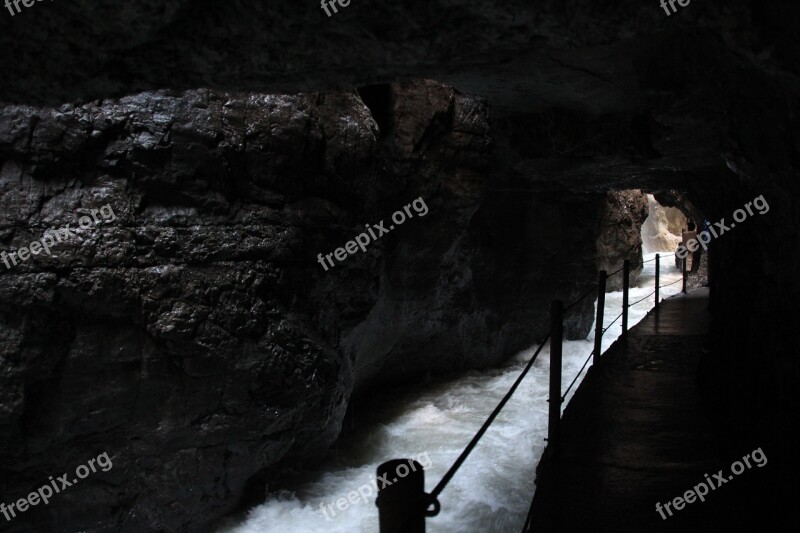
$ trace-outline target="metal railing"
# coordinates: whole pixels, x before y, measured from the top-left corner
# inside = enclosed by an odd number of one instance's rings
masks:
[[[425,533],[425,518],[437,516],[441,508],[438,498],[513,395],[533,365],[546,343],[550,340],[549,410],[546,458],[556,458],[559,452],[560,436],[561,407],[565,399],[592,358],[602,353],[602,337],[614,323],[622,318],[622,332],[620,338],[625,338],[628,330],[628,309],[655,295],[655,312],[659,309],[660,289],[683,281],[682,292],[686,292],[687,279],[686,260],[681,265],[682,278],[666,285],[660,285],[660,266],[661,254],[656,254],[655,258],[642,263],[655,262],[655,288],[653,292],[633,303],[629,303],[630,281],[630,261],[626,260],[621,268],[611,274],[601,271],[597,282],[592,289],[565,307],[560,300],[552,301],[550,310],[551,328],[538,345],[537,349],[516,380],[435,488],[428,495],[424,490],[424,469],[412,459],[397,459],[379,465],[377,473],[379,482],[390,472],[396,472],[399,465],[407,465],[411,475],[380,488],[376,504],[379,510],[380,533]],[[564,314],[597,291],[597,311],[595,329],[594,347],[564,393],[561,393],[562,366],[563,320]],[[604,327],[604,310],[607,279],[621,272],[623,273],[623,292],[622,311],[608,326]],[[523,531],[528,531],[532,517],[529,512]]]

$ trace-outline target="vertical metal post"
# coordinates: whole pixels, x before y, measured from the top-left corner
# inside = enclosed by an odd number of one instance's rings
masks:
[[[551,321],[550,372],[549,403],[548,446],[550,456],[554,458],[558,455],[560,426],[561,404],[562,347],[563,331],[563,301],[557,300],[551,303]]]
[[[630,261],[626,259],[623,266],[623,291],[622,314],[622,337],[626,334],[628,327],[628,314],[629,292],[630,266]]]
[[[599,273],[598,287],[597,312],[594,345],[594,359],[598,358],[602,352],[602,338],[603,332],[604,312],[607,272],[604,270]]]
[[[682,275],[683,279],[682,288],[682,292],[685,293],[687,292],[687,264],[688,254],[686,259],[685,257],[682,262]]]
[[[657,312],[659,308],[660,290],[660,254],[657,253],[655,256],[655,309]]]
[[[376,503],[379,510],[379,533],[425,533],[426,501],[424,489],[424,469],[419,463],[411,459],[395,459],[382,464],[377,468],[377,476],[378,496]]]

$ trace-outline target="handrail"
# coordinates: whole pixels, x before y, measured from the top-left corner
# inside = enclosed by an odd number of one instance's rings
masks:
[[[627,310],[655,295],[658,301],[658,289],[667,287],[686,280],[686,272],[684,268],[682,278],[664,285],[659,285],[659,276],[657,271],[655,279],[657,289],[632,304],[627,304],[630,273],[630,264],[627,259],[621,268],[610,274],[601,271],[599,283],[593,284],[590,290],[565,307],[558,301],[554,302],[551,311],[551,328],[543,338],[535,352],[513,384],[450,468],[429,495],[424,493],[424,479],[414,487],[406,487],[407,495],[397,500],[405,505],[414,507],[401,509],[401,515],[406,511],[411,515],[423,517],[415,523],[422,523],[424,532],[424,517],[438,514],[440,507],[438,497],[458,471],[515,392],[532,367],[547,342],[551,339],[550,407],[550,419],[548,433],[550,437],[547,448],[554,457],[557,453],[558,443],[557,437],[561,406],[592,358],[602,355],[602,336],[619,320],[623,317],[623,336],[627,325]],[[563,314],[573,308],[597,290],[598,292],[597,322],[594,347],[563,394],[560,393],[561,373],[560,350],[563,325]],[[606,279],[623,271],[628,272],[628,280],[623,279],[623,311],[605,328],[602,323],[603,311],[600,306],[605,300]],[[391,531],[384,530],[382,521],[381,533],[392,533],[396,531],[406,533],[417,533],[416,529],[412,531],[405,531],[400,525],[390,526]],[[642,262],[642,265],[656,260],[656,267],[659,272],[661,254],[656,254],[655,258]],[[526,532],[531,520],[532,507],[525,524]],[[380,496],[377,504],[382,511],[381,500]],[[393,508],[391,513],[397,516],[397,508]],[[392,490],[397,490],[399,483],[395,483]],[[433,504],[434,510],[427,510]]]
[[[588,355],[586,360],[567,388],[562,397],[562,402],[564,400],[585,368],[591,358],[595,353],[596,350],[592,350]],[[634,306],[646,300],[655,294],[658,291],[654,290],[642,298],[628,305],[629,308]],[[621,312],[611,323],[602,330],[603,335],[615,323],[623,316]],[[657,286],[660,288],[664,288],[673,285],[682,281],[682,278],[673,282]],[[655,254],[659,256],[643,262],[645,264],[661,259],[660,254]],[[624,266],[616,271],[619,272],[623,270]],[[671,254],[667,254],[667,256],[676,255],[673,253]],[[576,304],[572,304],[570,307],[574,306]],[[596,283],[594,287],[598,287]]]
[[[575,377],[567,388],[561,398],[562,403],[563,402],[580,375],[583,371],[591,358],[595,354],[593,349],[589,354],[586,360],[581,368],[578,372]]]
[[[606,331],[608,331],[612,325],[618,321],[623,315],[621,312],[608,326],[603,329],[602,333],[605,334]]]
[[[598,284],[594,284],[592,288],[592,289],[582,296],[577,300],[564,308],[564,312],[568,311],[582,301],[587,297],[592,294],[597,290],[598,286]]]
[[[654,290],[644,297],[637,301],[628,305],[628,307],[632,307],[637,304],[642,302],[643,301],[648,299],[649,297],[654,295],[656,291]]]
[[[659,287],[662,288],[667,287],[683,281],[683,279],[682,278],[668,284],[662,285]]]
[[[455,462],[430,494],[431,499],[436,499],[452,478],[485,433],[489,427],[511,397],[532,366],[550,336],[551,332],[548,332],[540,344],[538,348],[515,382],[487,419],[479,430]]]
[[[607,277],[610,277],[617,274],[618,273],[622,272],[624,270],[624,266],[622,267],[621,267],[617,270],[607,275]]]

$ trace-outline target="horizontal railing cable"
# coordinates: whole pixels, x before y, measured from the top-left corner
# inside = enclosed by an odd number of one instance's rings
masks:
[[[532,357],[512,386],[490,415],[476,434],[448,471],[430,494],[431,499],[436,499],[453,477],[472,451],[516,390],[532,366],[541,351],[549,339],[552,332],[552,330],[547,333]]]
[[[574,302],[564,308],[564,313],[580,303],[586,298],[596,292],[599,285],[595,284],[589,291],[579,298]]]
[[[563,395],[562,394],[561,401],[563,402],[569,392],[576,382],[578,378],[582,373],[588,363],[591,359],[594,354],[594,348],[587,358],[583,365],[578,372],[575,377],[567,388]]]
[[[663,285],[662,285],[658,288],[662,288],[670,286],[683,281],[683,278],[681,278],[671,283]]]
[[[603,332],[603,336],[607,330],[608,331],[609,328],[622,317],[622,313],[620,313],[608,326],[604,328],[602,334]]]
[[[623,271],[624,270],[624,266],[609,274],[607,274],[607,278],[617,274]]]
[[[655,290],[654,290],[646,296],[635,302],[628,305],[628,307],[631,307],[646,300],[655,294]]]

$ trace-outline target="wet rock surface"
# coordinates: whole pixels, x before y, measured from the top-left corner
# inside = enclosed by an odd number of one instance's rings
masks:
[[[687,219],[680,210],[672,207],[664,207],[659,204],[652,195],[648,195],[648,216],[642,227],[643,250],[647,253],[655,253],[670,254],[674,253],[681,242],[682,231],[687,227]]]
[[[641,228],[648,215],[647,195],[639,190],[610,192],[601,215],[600,230],[597,243],[598,270],[604,270],[609,276],[606,282],[607,292],[622,290],[622,273],[611,275],[621,268],[625,260],[630,261],[630,284],[634,286],[643,268],[643,261]]]
[[[199,524],[233,506],[249,477],[289,455],[301,458],[320,456],[337,437],[353,382],[353,364],[335,348],[336,327],[368,309],[374,282],[362,269],[357,294],[348,295],[347,306],[323,305],[318,300],[338,298],[336,290],[313,266],[312,251],[349,221],[340,205],[359,204],[360,179],[367,182],[376,147],[374,121],[354,94],[289,96],[235,95],[197,91],[179,95],[153,92],[111,102],[46,109],[12,107],[0,110],[2,173],[1,194],[3,249],[15,250],[41,238],[47,229],[74,226],[80,216],[104,205],[112,206],[116,218],[55,245],[50,256],[43,253],[0,273],[0,387],[3,408],[0,418],[1,491],[4,497],[22,496],[54,474],[69,471],[104,450],[112,457],[115,468],[66,492],[40,512],[21,515],[14,526],[48,524],[56,517],[69,527],[108,527],[117,522],[123,530],[177,529]],[[304,206],[300,191],[315,186],[318,196]],[[348,185],[336,182],[339,168],[348,175]]]
[[[119,525],[122,530],[196,528],[233,509],[245,494],[261,490],[282,468],[316,464],[337,437],[352,390],[437,372],[489,366],[530,345],[545,332],[550,299],[577,297],[594,278],[593,228],[604,199],[600,196],[544,199],[529,195],[513,202],[501,190],[512,182],[509,169],[497,158],[486,104],[430,80],[386,85],[374,97],[353,91],[285,96],[201,91],[144,93],[116,100],[51,108],[8,106],[0,111],[2,235],[4,250],[17,250],[108,205],[115,218],[88,228],[24,262],[0,270],[1,436],[2,494],[18,495],[55,473],[78,466],[105,450],[116,467],[16,521],[14,527],[40,526],[56,519],[79,527]],[[361,251],[325,270],[316,259],[361,234],[363,224],[384,221],[417,197],[430,211],[410,219]],[[567,334],[585,337],[591,322],[591,300],[586,300],[568,316]]]

